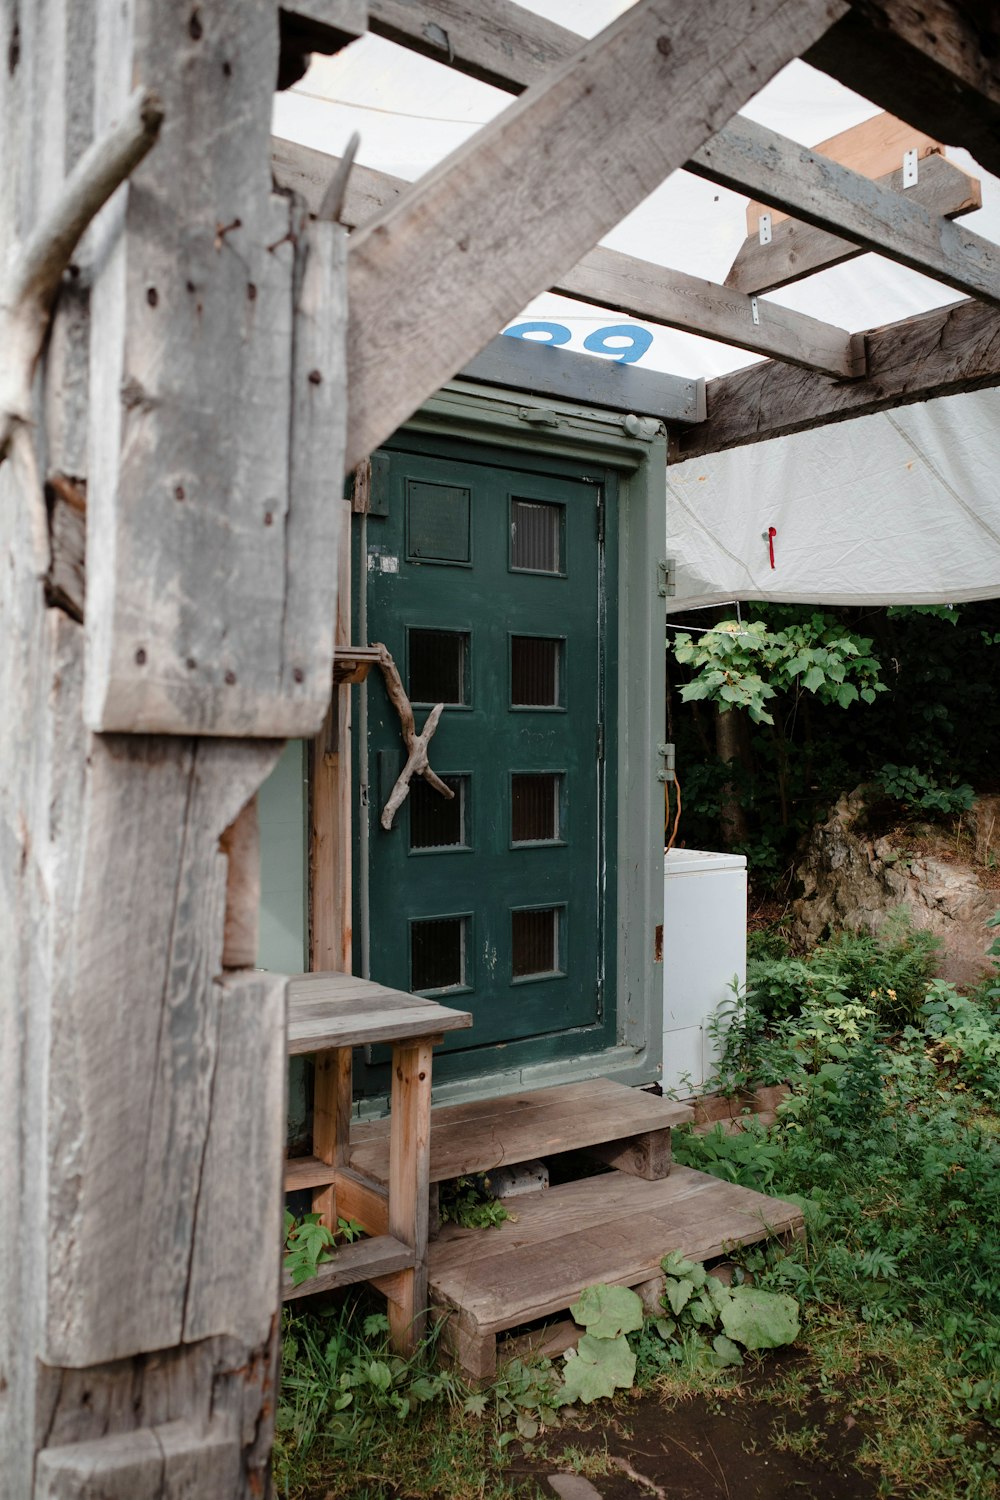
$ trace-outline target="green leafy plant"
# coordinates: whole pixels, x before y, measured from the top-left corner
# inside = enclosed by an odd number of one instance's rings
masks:
[[[688,1261],[680,1251],[672,1251],[661,1262],[665,1274],[664,1313],[654,1324],[672,1357],[678,1360],[695,1358],[716,1369],[743,1363],[743,1352],[776,1348],[794,1342],[799,1332],[799,1305],[792,1296],[745,1285],[726,1286],[700,1263]]]
[[[934,816],[948,816],[970,809],[974,798],[973,788],[966,783],[958,784],[953,777],[946,783],[939,782],[934,775],[915,766],[902,766],[886,762],[879,772],[877,784],[886,795],[902,803],[909,813],[922,813]]]
[[[497,1227],[511,1216],[503,1203],[491,1195],[488,1175],[462,1176],[445,1185],[442,1190],[439,1202],[439,1217],[441,1222],[453,1222],[465,1228],[486,1228]]]
[[[682,702],[710,699],[725,709],[743,707],[755,723],[774,724],[774,717],[764,705],[783,691],[804,691],[845,709],[860,700],[870,704],[885,687],[880,678],[880,663],[871,655],[872,639],[853,634],[832,616],[815,613],[806,621],[773,631],[762,619],[745,622],[726,620],[706,631],[696,640],[682,632],[675,637],[672,650],[677,661],[694,669],[694,676],[681,690]]]
[[[586,1288],[571,1309],[573,1319],[587,1329],[575,1348],[567,1351],[564,1357],[564,1385],[559,1397],[560,1404],[571,1404],[579,1400],[586,1404],[613,1394],[616,1389],[632,1387],[636,1368],[636,1356],[625,1335],[642,1328],[644,1314],[641,1299],[628,1288],[599,1285]]]
[[[338,1240],[351,1242],[365,1234],[362,1226],[353,1220],[338,1219],[336,1234],[323,1224],[318,1213],[309,1213],[297,1219],[287,1208],[284,1215],[284,1270],[290,1274],[293,1286],[298,1286],[315,1275],[320,1265],[328,1262],[335,1256]]]

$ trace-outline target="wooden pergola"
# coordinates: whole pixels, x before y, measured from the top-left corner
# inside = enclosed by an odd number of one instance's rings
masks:
[[[285,980],[255,971],[254,796],[288,738],[316,736],[330,707],[341,481],[547,287],[770,356],[707,387],[704,420],[687,421],[671,435],[680,459],[1000,381],[1000,249],[954,221],[977,202],[967,177],[932,155],[907,189],[896,165],[871,177],[740,118],[738,111],[788,60],[803,57],[928,137],[965,145],[983,169],[1000,174],[1000,12],[962,0],[642,0],[589,42],[504,0],[134,0],[0,0],[0,231],[4,252],[0,389],[0,618],[4,626],[0,1066],[0,1494],[3,1500],[265,1495],[275,1400],[285,1064]],[[332,166],[302,158],[277,170],[320,192],[272,191],[270,123],[274,81],[294,82],[311,51],[336,51],[367,28],[520,96],[514,104],[419,182],[403,186],[358,168],[329,191]],[[780,212],[767,258],[748,249],[724,287],[593,247],[671,172],[684,166]],[[769,303],[766,290],[868,249],[950,286],[961,300],[919,317],[855,335]]]

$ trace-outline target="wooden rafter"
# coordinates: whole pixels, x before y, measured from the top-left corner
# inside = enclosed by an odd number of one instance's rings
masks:
[[[886,112],[883,112],[815,144],[813,150],[866,177],[874,179],[885,177],[901,167],[905,152],[912,150],[916,152],[918,162],[932,155],[943,155],[944,147],[940,142]],[[771,214],[772,228],[786,217],[781,211],[757,200],[751,200],[746,207],[747,235],[758,235],[760,215],[765,212]]]
[[[474,0],[432,0],[414,5],[413,0],[368,0],[368,24],[370,31],[502,89],[517,93],[546,75],[554,65],[567,59],[580,47],[583,38],[509,0],[490,0],[486,7]],[[512,59],[516,59],[517,78],[511,79]]]
[[[847,331],[768,301],[751,302],[751,297],[711,281],[598,247],[553,282],[553,290],[588,300],[604,308],[696,334],[848,379],[863,372],[863,351]],[[278,184],[302,192],[312,210],[318,206],[339,159],[283,140],[272,141],[272,166]],[[396,201],[409,185],[404,180],[364,168],[352,171],[342,218],[351,227],[367,221],[380,209]],[[858,253],[855,246],[847,246],[847,254]]]
[[[751,10],[736,0],[721,0],[708,9],[698,0],[680,0],[671,8],[669,29],[657,0],[640,0],[605,31],[409,189],[395,206],[352,237],[349,255],[349,358],[348,467],[352,467],[386,438],[537,294],[544,290],[704,142],[724,120],[843,10],[841,0],[768,0]]]
[[[864,379],[849,384],[767,361],[709,382],[707,388],[708,420],[677,434],[670,457],[674,462],[802,431],[900,406],[1000,384],[1000,313],[970,299],[865,333],[868,373]]]
[[[783,215],[773,226],[770,242],[762,245],[758,232],[749,236],[740,250],[726,279],[726,286],[749,295],[774,290],[797,281],[813,273],[861,255],[865,247],[826,230]],[[982,207],[981,182],[940,155],[929,155],[919,162],[918,182],[906,190],[907,197],[934,217],[953,219]],[[903,188],[903,172],[901,167],[875,180],[880,189],[899,195]]]
[[[895,193],[746,118],[738,117],[694,155],[693,164],[703,177],[737,191],[747,191],[804,221],[890,258],[958,290],[1000,307],[1000,246],[926,210],[907,193]]]
[[[984,169],[1000,175],[1000,16],[995,5],[957,0],[922,0],[918,6],[907,0],[853,0],[849,14],[805,54],[805,60],[895,115],[949,143],[964,146]]]

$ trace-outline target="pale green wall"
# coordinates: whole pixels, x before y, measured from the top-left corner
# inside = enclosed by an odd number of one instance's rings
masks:
[[[267,970],[295,974],[307,969],[307,795],[305,747],[301,741],[290,741],[271,775],[259,791],[258,800],[261,859],[261,899],[258,965]],[[309,1099],[307,1059],[293,1058],[289,1069],[288,1142],[297,1143],[307,1134]]]

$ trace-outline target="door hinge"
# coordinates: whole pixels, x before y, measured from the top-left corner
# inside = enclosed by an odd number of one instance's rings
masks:
[[[599,544],[603,544],[605,540],[606,512],[604,489],[603,486],[598,489],[596,504],[597,532],[597,539]]]
[[[659,597],[673,597],[676,592],[676,558],[660,559],[657,565],[658,584],[657,591]]]

